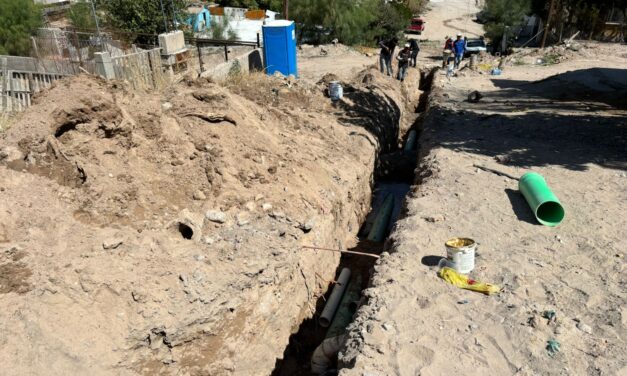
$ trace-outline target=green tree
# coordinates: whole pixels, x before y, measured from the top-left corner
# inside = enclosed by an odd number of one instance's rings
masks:
[[[0,54],[28,56],[31,44],[30,37],[35,34],[37,30],[42,24],[42,15],[40,7],[34,4],[33,0],[0,0]]]
[[[484,8],[486,20],[485,28],[487,37],[491,39],[496,46],[500,43],[507,28],[512,28],[518,26],[523,20],[524,16],[531,12],[531,0],[486,0]]]
[[[77,29],[90,30],[96,29],[96,23],[94,17],[91,3],[87,0],[82,0],[72,5],[67,14],[68,17],[72,26]]]
[[[166,31],[165,24],[167,24],[168,30],[174,29],[173,20],[173,14],[177,14],[178,22],[182,22],[185,17],[186,0],[163,0],[163,4],[165,9],[165,18],[161,6],[160,0],[102,0],[98,2],[98,9],[105,11],[107,26],[127,31],[138,33],[158,34]]]
[[[302,38],[316,42],[323,43],[336,38],[343,44],[372,44],[377,37],[397,35],[406,28],[412,13],[404,2],[388,2],[380,0],[293,0],[290,3],[290,15],[298,24],[297,28]]]
[[[236,7],[252,9],[261,9],[270,10],[278,12],[282,11],[283,4],[283,0],[222,0],[218,1],[219,5],[225,7]]]

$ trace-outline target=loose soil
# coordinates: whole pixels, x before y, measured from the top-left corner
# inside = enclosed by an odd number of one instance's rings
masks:
[[[86,75],[60,81],[36,97],[34,105],[22,114],[0,137],[0,270],[1,361],[11,366],[7,374],[111,374],[269,374],[298,326],[315,312],[315,303],[327,289],[341,257],[334,253],[301,250],[301,244],[333,248],[350,248],[370,206],[373,173],[379,152],[397,148],[409,101],[399,84],[379,75],[376,69],[366,69],[345,79],[346,99],[334,105],[325,94],[326,87],[316,75],[299,81],[261,75],[234,77],[220,84],[204,79],[180,81],[161,94],[132,91],[122,83],[109,83]]]
[[[450,79],[438,70],[421,129],[420,156],[416,180],[406,204],[406,214],[390,238],[388,250],[377,263],[371,286],[364,292],[369,301],[358,312],[346,348],[340,352],[340,375],[437,375],[459,373],[471,375],[616,375],[625,373],[627,320],[622,229],[627,225],[623,212],[627,174],[627,107],[625,97],[627,63],[623,57],[625,46],[575,41],[582,46],[576,55],[564,47],[555,48],[563,57],[558,65],[506,65],[501,76],[490,76],[486,71],[463,69]],[[437,277],[438,263],[446,253],[443,242],[454,237],[470,237],[479,243],[476,266],[470,278],[499,285],[504,291],[492,297],[456,288]],[[481,165],[517,177],[530,170],[541,173],[566,209],[566,218],[557,228],[541,227],[518,190],[518,181],[477,168]],[[479,90],[484,97],[475,104],[466,99],[473,90]],[[554,356],[547,351],[548,342],[555,340],[561,348]],[[556,320],[545,318],[553,310]],[[589,59],[589,53],[605,59]]]

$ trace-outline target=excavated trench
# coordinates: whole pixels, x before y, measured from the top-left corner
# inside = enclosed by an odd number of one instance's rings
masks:
[[[334,281],[328,281],[328,291],[317,300],[315,314],[301,323],[297,332],[291,336],[282,358],[277,359],[272,376],[313,375],[322,375],[329,376],[338,374],[337,355],[337,347],[342,346],[344,333],[347,325],[351,322],[358,307],[365,302],[361,292],[368,287],[378,255],[384,250],[384,243],[399,218],[403,215],[404,199],[415,179],[414,172],[417,162],[419,140],[424,114],[427,110],[430,91],[436,69],[421,72],[419,88],[422,92],[415,108],[416,117],[411,127],[398,138],[403,142],[380,153],[374,174],[373,194],[370,211],[357,234],[359,241],[356,246],[347,250],[356,253],[343,253],[336,271]],[[341,300],[335,313],[330,321],[323,315],[326,306],[335,289],[345,287]],[[346,269],[350,270],[350,277],[343,287],[341,281],[346,273]]]

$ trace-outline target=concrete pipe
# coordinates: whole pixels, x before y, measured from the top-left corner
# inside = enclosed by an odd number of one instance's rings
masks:
[[[334,359],[337,355],[343,344],[345,339],[345,335],[327,338],[315,349],[311,359],[311,371],[315,374],[321,374],[328,370]]]
[[[376,242],[383,242],[386,238],[388,226],[390,221],[395,202],[394,194],[388,194],[380,208],[376,216],[376,218],[371,231],[368,236],[368,240]]]
[[[351,273],[349,268],[343,268],[331,293],[323,310],[319,319],[319,324],[323,327],[329,327],[330,324],[337,310],[339,304],[348,285]]]

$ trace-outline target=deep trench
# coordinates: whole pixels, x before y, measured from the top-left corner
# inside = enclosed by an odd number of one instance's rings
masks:
[[[399,138],[401,142],[395,148],[379,154],[374,173],[375,178],[370,212],[366,217],[358,232],[359,243],[349,250],[377,255],[384,251],[384,243],[398,219],[402,216],[405,197],[414,181],[414,171],[418,163],[419,141],[423,119],[428,107],[428,101],[436,68],[428,71],[421,71],[419,89],[422,93],[415,108],[416,118],[410,128]],[[338,334],[337,328],[326,328],[321,326],[319,318],[333,289],[335,282],[344,268],[351,269],[351,281],[359,284],[359,300],[350,305],[351,322],[358,307],[363,301],[362,291],[368,287],[376,258],[358,255],[343,253],[336,271],[334,280],[329,282],[327,292],[317,300],[315,314],[301,323],[297,332],[291,335],[282,358],[278,358],[271,376],[302,376],[317,375],[311,371],[311,357],[315,350],[331,333]],[[393,196],[393,209],[383,238],[380,242],[367,239],[379,211],[389,196]],[[322,376],[338,375],[337,355],[329,368]],[[404,150],[411,131],[416,131],[412,150]]]

